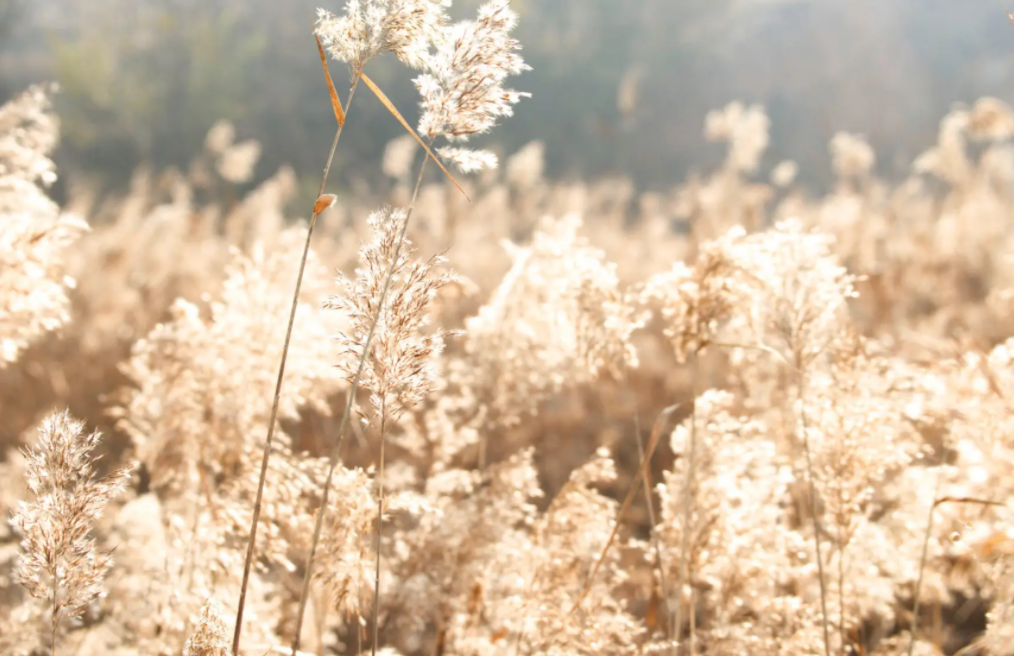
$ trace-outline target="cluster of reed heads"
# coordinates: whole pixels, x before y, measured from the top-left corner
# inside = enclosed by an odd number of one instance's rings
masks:
[[[859,135],[840,133],[829,144],[836,187],[819,198],[795,188],[796,165],[788,160],[763,171],[769,124],[763,108],[733,103],[707,116],[705,135],[729,146],[721,167],[663,192],[638,193],[628,180],[554,184],[543,177],[543,146],[533,141],[497,167],[498,155],[462,143],[489,130],[526,95],[504,86],[526,68],[511,33],[517,19],[507,0],[492,0],[469,21],[449,21],[450,0],[348,0],[342,15],[320,10],[314,33],[338,124],[309,222],[289,221],[283,210],[299,186],[286,168],[234,200],[251,179],[260,147],[220,122],[187,172],[138,170],[125,197],[101,200],[76,187],[62,209],[47,197],[58,128],[45,87],[34,87],[0,109],[0,447],[0,508],[11,520],[0,528],[0,653],[16,655],[493,654],[851,655],[1014,654],[1014,364],[1011,212],[1014,208],[1014,110],[989,97],[944,117],[938,138],[897,185],[876,178],[874,152]],[[374,210],[371,198],[327,194],[327,174],[362,82],[406,130],[383,154],[391,204]],[[419,116],[414,129],[369,76],[369,62],[386,52],[418,72]],[[341,102],[324,54],[348,65],[350,88]]]

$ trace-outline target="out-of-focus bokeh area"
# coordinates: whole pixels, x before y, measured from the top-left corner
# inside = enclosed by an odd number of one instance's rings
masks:
[[[1013,30],[999,1],[873,0],[515,0],[521,20],[516,34],[533,69],[518,86],[534,94],[495,135],[496,144],[509,153],[534,137],[546,142],[547,174],[555,178],[624,173],[643,188],[668,187],[691,171],[717,164],[723,153],[705,141],[700,130],[706,112],[734,100],[764,105],[771,120],[771,144],[766,160],[794,159],[800,166],[800,184],[825,187],[832,178],[826,144],[838,129],[863,134],[878,154],[878,172],[897,178],[934,138],[938,121],[956,102],[971,102],[984,94],[1014,100]],[[289,163],[300,178],[316,178],[323,160],[320,143],[330,136],[333,122],[310,30],[317,5],[339,12],[338,2],[249,0],[0,0],[0,104],[32,82],[56,80],[63,89],[57,100],[63,133],[57,161],[63,181],[87,177],[97,184],[121,186],[138,163],[185,166],[200,148],[206,133],[217,119],[233,121],[240,139],[255,138],[264,146],[257,171],[260,180]],[[336,183],[379,178],[378,149],[401,128],[365,93],[357,100],[355,128],[347,135]],[[388,59],[371,65],[371,73],[410,118],[418,97],[403,67]],[[455,2],[455,17],[471,16],[479,0]],[[347,74],[335,65],[336,84],[346,86]]]
[[[380,101],[359,85],[326,190],[337,197],[315,224],[281,395],[273,396],[304,238],[335,122],[311,29],[318,0],[0,0],[0,518],[12,516],[43,478],[19,450],[39,443],[39,423],[63,410],[103,433],[101,468],[137,459],[138,473],[95,530],[103,549],[117,549],[103,597],[60,633],[14,575],[25,530],[0,520],[0,655],[75,654],[86,656],[181,655],[186,643],[211,623],[211,598],[233,622],[273,397],[279,411],[241,655],[289,653],[315,518],[327,517],[300,654],[365,655],[375,638],[386,654],[811,656],[817,654],[1010,656],[1014,635],[1014,240],[1014,30],[998,0],[514,0],[523,57],[532,69],[505,82],[531,95],[476,144],[500,155],[499,169],[459,177],[459,190],[431,165],[414,201],[412,182],[424,156]],[[419,381],[405,415],[340,432],[352,388],[338,364],[353,361],[372,306],[388,310],[376,343],[392,362],[407,342],[413,365],[386,369]],[[443,252],[458,278],[443,278],[443,262],[408,270],[441,277],[438,289],[392,284],[399,302],[381,300],[380,271],[395,270],[395,215],[377,208],[413,206],[407,234],[421,262]],[[366,70],[414,125],[418,100],[407,68],[387,54],[371,60]],[[338,447],[341,461],[327,513],[318,508],[328,457]],[[478,41],[503,60],[510,41],[488,30]],[[479,0],[454,0],[453,18],[474,17]],[[355,405],[373,413],[381,375]],[[329,67],[343,96],[349,74],[333,60]],[[441,351],[431,337],[435,328],[453,331]],[[456,80],[472,81],[475,67],[460,65]]]

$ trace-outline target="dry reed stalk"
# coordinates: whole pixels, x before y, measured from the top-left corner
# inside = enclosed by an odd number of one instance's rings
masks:
[[[964,503],[988,506],[1005,507],[1004,503],[987,500],[965,497],[937,497],[940,483],[940,474],[937,472],[934,490],[934,500],[927,515],[927,523],[921,550],[919,571],[914,592],[912,627],[910,633],[910,639],[907,651],[908,656],[912,656],[917,636],[920,605],[920,594],[924,576],[935,511],[938,506],[947,503]]]
[[[385,277],[384,284],[377,303],[377,310],[371,322],[349,391],[345,409],[339,427],[338,441],[331,454],[328,473],[324,486],[320,509],[316,514],[315,525],[300,598],[292,650],[294,655],[298,649],[303,618],[313,572],[314,559],[319,542],[335,468],[338,462],[340,452],[368,356],[371,343],[384,306],[407,229],[421,186],[424,172],[429,158],[425,158],[420,168],[413,194],[403,223],[399,233],[390,267]],[[374,609],[374,653],[376,648],[377,615],[379,596],[380,556],[379,551],[380,525],[383,509],[380,504],[378,508],[377,541],[377,577],[375,586]],[[383,470],[384,440],[382,434],[379,469],[380,477],[381,503],[383,499]]]
[[[822,627],[825,650],[825,656],[830,656],[829,624],[828,622],[826,581],[821,549],[820,530],[817,514],[817,497],[815,485],[815,478],[808,432],[807,417],[804,402],[805,395],[804,391],[805,373],[797,368],[798,376],[797,392],[800,409],[799,419],[801,426],[806,464],[809,505],[814,534],[815,554],[817,562],[820,588],[820,595],[822,615]]]
[[[925,532],[921,548],[919,571],[914,591],[912,626],[910,632],[910,639],[907,652],[908,656],[912,656],[917,637],[918,625],[918,616],[920,609],[920,596],[928,553],[928,549],[932,531],[935,510],[937,506],[937,497],[939,490],[941,477],[938,471],[935,477],[933,501],[927,514],[927,520]]]
[[[325,205],[320,202],[328,177],[330,169],[345,123],[341,121],[336,132],[323,172],[299,267],[285,339],[277,377],[273,401],[261,464],[248,541],[236,617],[232,647],[233,656],[238,656],[241,636],[243,615],[254,553],[257,531],[268,467],[280,400],[286,362],[298,304],[298,298],[313,233],[319,214],[330,205],[330,201]],[[347,116],[359,79],[354,76],[342,116]],[[304,603],[301,604],[299,617],[301,622]]]
[[[95,477],[93,451],[102,436],[96,432],[86,434],[83,422],[74,421],[67,411],[48,417],[39,429],[37,446],[25,452],[27,487],[36,498],[35,502],[21,504],[10,522],[22,536],[21,555],[14,571],[15,578],[32,597],[48,599],[50,603],[50,653],[55,656],[59,624],[64,618],[80,616],[90,602],[103,592],[103,579],[111,564],[110,554],[99,554],[90,533],[109,501],[126,488],[133,465],[113,472],[102,480]]]
[[[693,404],[690,415],[690,434],[689,457],[683,492],[683,523],[680,550],[677,595],[673,630],[677,637],[682,635],[682,610],[683,590],[688,578],[688,562],[691,520],[693,511],[692,494],[696,464],[697,430],[696,408],[697,402],[697,383],[699,372],[699,353],[705,346],[701,345],[692,352],[693,362],[691,376],[691,396]],[[695,612],[693,587],[691,583],[690,588],[689,611],[691,619],[691,627],[689,635],[689,648],[690,656],[694,655],[694,618]],[[678,648],[674,642],[673,652]]]
[[[654,424],[647,448],[643,453],[635,477],[630,486],[618,514],[612,530],[602,551],[588,574],[577,599],[567,614],[571,615],[578,609],[590,590],[595,576],[603,563],[619,531],[620,526],[637,490],[639,484],[650,466],[651,459],[657,447],[662,431],[672,414],[681,406],[677,403],[664,408],[660,413]]]
[[[519,44],[509,36],[517,18],[506,0],[496,0],[480,9],[478,20],[435,29],[430,34],[425,28],[427,11],[420,9],[409,13],[416,19],[407,20],[396,11],[376,14],[380,39],[376,45],[345,40],[346,31],[336,29],[332,43],[343,48],[341,58],[353,62],[353,68],[390,112],[424,149],[426,155],[420,168],[414,191],[396,242],[391,260],[362,349],[339,430],[338,442],[332,455],[320,510],[317,515],[300,601],[293,650],[295,654],[312,574],[313,560],[319,539],[334,470],[374,335],[388,295],[428,161],[432,158],[460,192],[465,192],[430,149],[437,137],[462,138],[489,130],[498,116],[510,116],[512,105],[525,95],[501,87],[507,75],[519,73],[527,68],[515,51]],[[397,54],[400,48],[407,64],[415,59],[411,49],[393,36],[399,33],[409,34],[413,43],[432,37],[435,52],[417,58],[426,72],[414,80],[422,95],[422,114],[419,131],[429,139],[424,143],[378,86],[363,73],[363,68],[373,49],[389,48]],[[380,449],[376,559],[372,653],[376,654],[379,631],[379,589],[381,570],[380,542],[382,534],[385,438],[382,434]],[[442,153],[462,165],[461,150],[449,151]],[[435,23],[440,24],[442,16],[437,11]],[[395,24],[401,25],[401,31],[393,30]],[[418,25],[411,20],[424,19]],[[361,20],[351,16],[347,20]]]
[[[202,607],[197,626],[184,645],[183,656],[226,656],[229,652],[228,632],[224,620],[221,607],[213,598],[209,598]]]
[[[643,480],[643,487],[651,530],[651,540],[659,566],[660,589],[665,600],[666,612],[669,622],[668,626],[669,634],[675,649],[674,616],[671,606],[672,602],[671,589],[669,585],[661,543],[658,534],[651,479],[650,466],[646,471]],[[641,430],[639,413],[635,408],[634,425],[639,460],[645,460],[645,452]]]
[[[377,485],[378,489],[378,503],[375,534],[375,579],[373,605],[373,628],[371,648],[371,653],[375,656],[379,639],[379,613],[381,566],[382,524],[385,499],[385,483],[384,479],[385,467],[386,427],[386,408],[381,408],[380,444]]]

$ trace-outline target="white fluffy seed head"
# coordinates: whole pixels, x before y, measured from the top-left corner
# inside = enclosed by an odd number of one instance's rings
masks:
[[[476,20],[459,22],[443,28],[435,44],[436,50],[425,57],[424,72],[414,80],[422,98],[422,114],[419,125],[419,132],[428,136],[464,139],[471,135],[487,132],[499,117],[512,115],[514,104],[527,94],[504,88],[505,78],[530,69],[518,54],[519,44],[510,34],[517,22],[517,15],[510,8],[508,0],[496,0],[481,7]]]
[[[344,15],[338,16],[324,9],[319,9],[315,31],[327,51],[337,60],[348,63],[354,72],[361,72],[369,59],[383,52],[391,52],[410,67],[420,68],[431,41],[446,20],[446,10],[451,0],[348,0]]]

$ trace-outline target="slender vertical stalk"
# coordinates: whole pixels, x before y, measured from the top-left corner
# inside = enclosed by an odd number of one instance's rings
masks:
[[[373,606],[373,637],[371,649],[372,656],[376,656],[379,633],[379,590],[381,567],[381,530],[384,495],[384,479],[385,433],[384,428],[385,418],[382,417],[380,456],[378,471],[379,501],[375,548],[376,568],[375,591]],[[420,167],[410,206],[408,210],[397,241],[393,257],[387,272],[384,285],[378,305],[377,314],[374,318],[371,328],[371,334],[380,318],[400,255],[400,251],[404,241],[408,226],[421,185],[429,158],[424,155],[423,163]],[[368,357],[366,348],[362,359]],[[428,146],[432,147],[432,137]]]
[[[800,421],[803,437],[803,443],[806,461],[809,503],[814,532],[815,551],[818,568],[821,600],[823,637],[825,645],[825,656],[830,656],[830,647],[827,606],[826,577],[823,565],[819,525],[817,517],[817,504],[811,451],[809,441],[807,418],[805,410],[804,399],[805,372],[797,367],[798,377],[798,402],[800,406]],[[801,360],[797,356],[796,363]]]
[[[322,529],[323,519],[327,511],[329,495],[335,469],[343,443],[363,371],[378,321],[383,308],[407,229],[421,185],[423,177],[429,158],[424,156],[404,223],[400,232],[391,264],[388,270],[377,307],[377,314],[373,318],[348,395],[346,405],[339,428],[338,440],[331,454],[328,474],[325,481],[320,508],[316,514],[315,525],[301,593],[292,650],[294,656],[298,650],[304,613],[312,577],[314,560]],[[429,139],[432,146],[433,139]]]
[[[838,567],[838,587],[839,619],[838,626],[840,643],[839,647],[841,656],[846,656],[845,608],[844,607],[844,542],[840,535],[839,540]]]
[[[478,451],[478,458],[477,469],[482,472],[486,469],[488,462],[488,438],[490,431],[489,427],[493,424],[489,420],[489,413],[487,410],[484,421],[485,425],[481,429],[479,434]],[[493,363],[488,379],[496,381],[500,378],[500,363],[497,361]]]
[[[326,647],[323,639],[325,627],[327,626],[327,613],[328,609],[327,604],[319,603],[319,612],[314,613],[316,620],[317,656],[325,656]],[[319,596],[315,604],[316,606],[319,601]],[[315,611],[318,609],[315,606]]]
[[[357,612],[355,629],[356,635],[356,653],[357,655],[362,653],[363,628],[363,621],[361,612]],[[361,590],[359,594],[361,602]]]
[[[376,655],[379,633],[379,610],[380,590],[382,523],[385,498],[384,476],[385,470],[386,424],[386,399],[382,402],[381,413],[379,463],[377,480],[378,494],[377,522],[375,532],[375,577],[373,607],[373,626],[371,654]]]
[[[276,422],[287,357],[298,304],[298,299],[312,236],[319,213],[315,211],[312,215],[299,268],[281,357],[275,387],[253,510],[235,623],[232,650],[233,656],[238,656],[246,598],[255,550],[256,538]],[[344,124],[340,124],[337,130],[325,165],[316,200],[323,192]],[[359,76],[354,76],[346,103],[346,115],[349,108],[359,80]]]
[[[691,656],[696,652],[695,642],[696,628],[695,596],[691,588],[691,603],[690,612],[688,613],[689,635],[688,645]]]
[[[919,572],[914,590],[913,613],[912,626],[910,632],[910,639],[907,652],[908,656],[912,656],[917,636],[920,607],[920,596],[928,553],[928,549],[934,521],[934,513],[937,506],[940,483],[940,472],[936,471],[933,497],[927,517],[926,529],[921,550]]]
[[[683,513],[678,585],[674,627],[677,637],[682,632],[682,605],[683,589],[688,579],[688,560],[690,545],[690,526],[693,511],[692,494],[696,465],[697,428],[696,407],[698,389],[697,382],[699,371],[699,349],[693,353],[693,365],[691,377],[691,386],[692,402],[690,418],[691,424],[687,471],[684,481],[683,500]],[[689,654],[693,656],[694,650],[694,622],[691,621],[689,637]],[[695,612],[693,588],[691,584],[690,605],[689,611],[692,621]]]
[[[55,656],[56,652],[56,642],[58,623],[58,598],[59,580],[57,572],[53,571],[52,596],[51,629],[51,643],[50,656]]]
[[[657,529],[657,524],[652,493],[649,468],[645,473],[643,480],[644,492],[651,530],[651,537],[653,546],[659,566],[660,589],[665,600],[666,614],[669,624],[669,634],[675,649],[674,616],[672,610],[672,604],[671,589],[668,582],[665,563]],[[638,449],[638,459],[642,462],[645,458],[645,454],[641,429],[639,413],[635,407],[634,421],[636,441]]]

